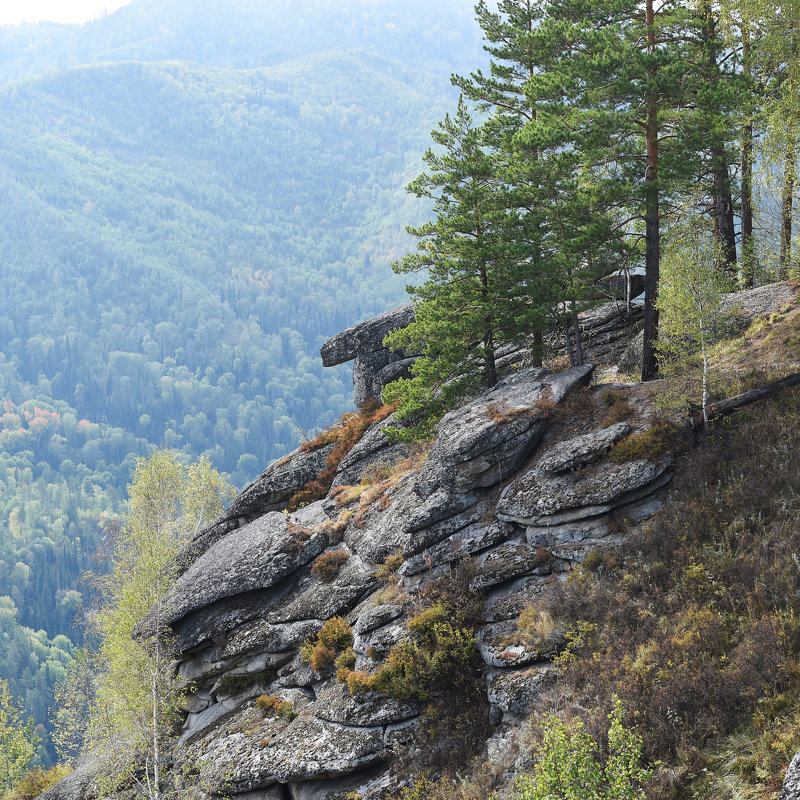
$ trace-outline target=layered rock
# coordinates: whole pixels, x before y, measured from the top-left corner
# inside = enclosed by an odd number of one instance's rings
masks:
[[[556,374],[525,368],[443,418],[426,457],[413,467],[406,449],[390,443],[383,432],[388,421],[374,424],[341,462],[329,496],[292,514],[271,510],[307,482],[311,463],[322,463],[325,453],[296,452],[266,469],[219,520],[197,535],[178,557],[183,570],[161,608],[182,650],[177,672],[188,684],[182,745],[195,753],[201,778],[211,795],[243,800],[259,798],[342,798],[352,791],[369,800],[393,786],[392,770],[398,752],[408,752],[422,724],[422,707],[370,691],[354,694],[336,678],[333,665],[313,670],[299,651],[319,634],[327,619],[343,617],[351,627],[354,668],[369,673],[385,662],[393,648],[413,635],[407,626],[429,584],[468,561],[471,589],[486,596],[477,636],[492,724],[501,732],[521,721],[555,679],[549,662],[562,644],[558,631],[533,641],[518,631],[520,613],[532,609],[549,582],[573,568],[592,549],[602,548],[624,536],[623,515],[634,525],[659,506],[659,493],[670,477],[668,455],[616,463],[608,455],[621,440],[648,427],[648,402],[631,403],[630,419],[605,425],[599,389],[587,388],[594,368],[588,365]],[[264,694],[292,709],[285,715],[267,712],[255,701]],[[337,564],[325,576],[314,564],[321,557]],[[374,486],[361,481],[374,473],[382,477]]]
[[[320,349],[323,365],[329,367],[353,360],[354,403],[358,408],[369,399],[379,399],[382,388],[389,382],[407,374],[413,359],[400,351],[392,351],[382,345],[384,338],[396,329],[407,327],[415,318],[413,303],[408,303],[353,326],[331,338]]]

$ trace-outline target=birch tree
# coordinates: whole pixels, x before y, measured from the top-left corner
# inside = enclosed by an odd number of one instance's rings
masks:
[[[139,796],[159,800],[172,793],[165,776],[165,751],[179,716],[183,687],[171,667],[175,653],[174,644],[163,622],[167,614],[162,599],[175,578],[174,557],[191,536],[221,512],[224,500],[232,496],[232,489],[204,457],[188,468],[182,465],[174,451],[158,451],[147,459],[139,458],[129,490],[130,510],[113,546],[113,569],[105,584],[105,600],[96,617],[100,634],[99,665],[102,671],[91,715],[89,748],[104,765],[100,780],[100,791],[108,792],[124,782],[132,785]],[[146,636],[134,637],[134,628],[147,615],[150,622]]]
[[[709,369],[708,349],[721,317],[723,295],[728,287],[724,277],[716,267],[721,258],[720,247],[712,232],[703,228],[696,220],[674,226],[670,231],[663,261],[659,291],[659,308],[661,315],[662,337],[659,343],[659,353],[663,358],[683,360],[695,353],[699,353],[701,360],[701,399],[704,424],[708,425]]]
[[[7,682],[0,680],[0,788],[4,792],[10,791],[14,786],[26,773],[36,752],[38,737],[34,731],[34,725],[31,720],[25,721],[18,704],[13,701]]]

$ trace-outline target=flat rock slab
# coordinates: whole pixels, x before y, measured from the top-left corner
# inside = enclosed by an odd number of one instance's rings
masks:
[[[516,531],[513,525],[498,520],[491,523],[479,523],[468,526],[443,541],[405,561],[399,570],[399,575],[412,576],[433,568],[457,561],[501,543],[510,537]]]
[[[533,574],[541,576],[550,574],[555,567],[553,559],[540,548],[530,545],[526,542],[512,541],[504,544],[490,551],[479,559],[479,565],[477,574],[473,580],[474,588],[485,588],[500,584],[520,576]]]
[[[233,633],[224,647],[221,654],[223,658],[232,658],[256,651],[263,653],[282,653],[296,647],[316,635],[324,622],[320,619],[306,619],[284,624],[272,624],[265,620],[259,620],[245,626]]]
[[[172,626],[178,649],[185,652],[204,645],[210,641],[224,641],[230,632],[253,620],[262,618],[264,609],[272,606],[294,587],[295,580],[291,577],[268,589],[238,596],[225,598],[209,606],[196,610]]]
[[[352,360],[360,355],[383,348],[383,339],[394,330],[406,327],[416,319],[412,301],[393,309],[385,312],[365,321],[352,326],[327,340],[320,350],[323,366],[330,367]]]
[[[484,605],[481,616],[482,621],[487,623],[503,621],[512,619],[516,620],[524,609],[534,604],[541,597],[550,581],[558,577],[538,576],[534,575],[520,578],[491,590]]]
[[[75,770],[39,795],[43,800],[90,800],[98,795],[94,787],[99,770],[97,761],[89,759],[79,763]]]
[[[224,794],[254,791],[274,784],[344,776],[381,761],[384,749],[383,728],[354,728],[323,721],[304,713],[291,722],[275,715],[265,715],[252,704],[248,704],[203,738],[201,746],[201,772],[215,793]]]
[[[586,365],[552,375],[541,369],[530,369],[513,376],[466,405],[445,415],[439,424],[437,439],[417,480],[423,498],[444,486],[463,491],[475,488],[492,486],[509,475],[528,457],[543,435],[547,413],[546,404],[558,403],[572,387],[586,383],[591,377],[594,365]]]
[[[485,663],[490,666],[497,667],[517,667],[526,666],[537,662],[548,661],[557,654],[561,641],[559,634],[550,641],[530,644],[520,642],[518,637],[516,620],[508,620],[503,622],[486,625],[480,632],[478,638],[478,648]]]
[[[269,465],[252,483],[247,486],[226,511],[222,518],[226,519],[240,517],[250,518],[272,510],[282,510],[293,494],[309,481],[317,477],[324,467],[327,457],[334,445],[330,444],[308,452],[299,448]]]
[[[526,540],[532,545],[549,549],[565,544],[596,540],[612,534],[611,518],[606,514],[599,516],[581,520],[577,522],[551,526],[527,526],[526,531]]]
[[[355,636],[353,646],[356,652],[364,656],[370,648],[374,648],[377,655],[381,658],[385,657],[393,646],[408,638],[408,630],[400,620],[381,627]]]
[[[295,720],[268,743],[267,750],[272,773],[282,782],[336,777],[349,774],[380,761],[384,751],[383,729],[379,727],[351,727],[321,720],[315,717],[303,715]]]
[[[418,493],[415,479],[411,476],[401,480],[387,495],[389,509],[374,508],[370,513],[364,527],[349,526],[345,534],[345,541],[349,547],[367,561],[380,564],[384,557],[399,551],[407,556],[423,550],[433,540],[438,541],[467,523],[458,516],[476,504],[477,498],[472,492],[459,492],[442,489],[424,498]]]
[[[530,713],[541,694],[555,682],[556,673],[552,666],[547,665],[518,670],[499,670],[492,673],[488,679],[488,698],[490,703],[505,712],[517,715],[525,715]]]
[[[404,610],[401,604],[382,604],[365,611],[360,614],[354,626],[354,633],[357,635],[363,635],[388,624],[403,615]]]
[[[267,614],[267,620],[272,623],[278,623],[301,619],[325,619],[346,613],[368,592],[377,584],[373,567],[366,564],[356,555],[350,555],[332,582],[327,583],[312,575],[304,579],[293,593],[277,607]]]
[[[618,464],[608,462],[601,464],[599,468],[589,470],[587,474],[550,475],[535,469],[528,471],[505,489],[497,505],[497,514],[500,519],[535,525],[544,517],[587,508],[589,512],[576,518],[595,516],[614,507],[616,502],[625,499],[627,495],[652,483],[665,472],[671,461],[671,457],[665,457],[655,461],[640,459]]]
[[[630,431],[630,425],[625,422],[621,422],[588,434],[558,443],[549,449],[538,462],[537,469],[542,472],[549,473],[565,472],[579,466],[590,463],[598,459],[610,449],[611,445],[626,436]]]
[[[289,526],[284,514],[271,512],[232,532],[216,543],[195,561],[170,589],[163,601],[167,610],[165,622],[169,624],[178,621],[194,610],[207,606],[223,598],[271,587],[306,564],[322,552],[327,544],[326,534]]]
[[[421,712],[420,707],[399,702],[372,691],[351,695],[346,685],[332,678],[318,693],[313,712],[316,717],[323,720],[356,727],[371,727],[396,723],[417,717]]]
[[[385,798],[391,790],[397,790],[396,777],[391,774],[389,769],[379,766],[340,779],[325,781],[307,781],[290,784],[290,795],[293,800],[352,800],[356,797],[366,800],[373,798]]]

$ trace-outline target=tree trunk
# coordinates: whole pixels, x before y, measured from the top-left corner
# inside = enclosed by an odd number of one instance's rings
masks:
[[[486,388],[494,387],[497,383],[497,377],[495,353],[495,348],[493,338],[493,321],[491,315],[487,314],[484,318],[484,365],[485,373],[484,377]],[[480,267],[481,292],[485,304],[489,299],[489,293],[488,272],[484,262]]]
[[[538,327],[534,329],[532,351],[533,367],[542,367],[543,363],[543,350],[544,338],[542,329]]]
[[[795,140],[791,137],[785,157],[785,171],[781,210],[781,242],[779,262],[778,279],[783,280],[787,278],[791,259],[793,199],[795,180]]]
[[[741,257],[742,281],[744,288],[753,288],[755,279],[755,254],[753,234],[753,200],[752,196],[753,176],[753,131],[752,116],[748,110],[742,132],[741,229],[742,233],[741,246]],[[750,54],[750,34],[748,28],[742,27],[743,66],[744,72],[747,77],[751,75],[749,58]]]
[[[575,304],[572,300],[571,311],[571,316],[575,339],[575,358],[577,366],[583,365],[584,362],[582,350],[581,331]]]
[[[729,173],[723,150],[718,144],[711,147],[712,161],[714,165],[713,180],[714,185],[716,222],[722,254],[722,269],[733,279],[737,279],[737,268],[736,235]]]
[[[570,360],[570,364],[572,367],[576,366],[576,359],[571,338],[571,325],[569,321],[565,319],[564,326],[564,331],[566,347]]]
[[[764,386],[709,405],[707,411],[707,419],[710,420],[733,413],[740,408],[774,395],[786,389],[800,385],[800,371],[772,382]],[[696,418],[697,407],[695,404],[692,408],[692,425],[698,425]]]
[[[647,98],[645,200],[645,290],[642,380],[647,381],[655,378],[659,374],[655,346],[658,329],[658,311],[656,307],[660,261],[660,239],[658,161],[659,157],[658,126],[658,97],[654,90]],[[654,0],[646,0],[647,51],[651,56],[656,50],[654,19]],[[650,79],[655,80],[655,67],[649,67]]]

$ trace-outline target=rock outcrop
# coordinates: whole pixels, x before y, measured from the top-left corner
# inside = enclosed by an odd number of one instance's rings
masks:
[[[181,652],[176,671],[188,687],[180,746],[194,752],[205,796],[247,800],[312,800],[379,797],[397,787],[393,769],[411,752],[425,724],[422,703],[368,689],[352,693],[331,664],[310,662],[308,653],[329,619],[344,619],[353,649],[341,654],[354,669],[373,676],[397,646],[414,638],[408,624],[431,588],[462,565],[472,593],[482,598],[476,632],[494,746],[500,748],[557,678],[550,661],[563,646],[563,635],[555,628],[531,638],[521,624],[521,614],[536,614],[538,598],[591,554],[620,541],[660,508],[673,472],[668,439],[651,446],[659,435],[648,388],[643,385],[591,386],[592,365],[556,373],[524,367],[442,419],[435,440],[424,453],[387,440],[385,430],[393,418],[374,423],[341,461],[328,495],[291,514],[283,509],[288,499],[322,469],[332,445],[295,451],[266,469],[218,520],[196,535],[177,558],[181,573],[165,599],[166,616]],[[361,348],[379,349],[383,336],[409,314],[409,308],[347,331],[326,344],[326,364],[360,356]],[[93,766],[87,765],[42,795],[47,800],[89,800]],[[789,769],[782,799],[800,798],[800,754]],[[272,714],[262,695],[291,711]],[[602,312],[596,316],[598,333],[609,320]],[[611,336],[601,346],[616,347]]]
[[[392,351],[382,345],[384,338],[395,330],[406,327],[415,319],[413,304],[409,302],[349,328],[328,340],[321,348],[321,355],[324,367],[334,366],[353,360],[354,403],[358,408],[369,399],[379,399],[382,388],[388,383],[407,374],[414,359],[401,352]]]
[[[342,461],[329,496],[291,514],[273,509],[308,480],[310,470],[322,463],[328,449],[293,453],[268,468],[215,523],[199,533],[179,556],[182,572],[166,598],[167,618],[182,651],[177,672],[188,685],[181,747],[193,749],[207,795],[235,798],[333,798],[357,791],[362,798],[378,797],[391,783],[397,753],[406,753],[421,724],[423,707],[369,690],[353,694],[328,665],[313,670],[300,651],[335,616],[350,624],[355,669],[372,673],[410,633],[407,623],[426,587],[468,560],[472,590],[486,596],[478,631],[478,648],[483,660],[489,719],[500,735],[522,720],[555,677],[549,662],[562,644],[558,632],[543,642],[523,641],[516,628],[520,612],[533,606],[544,588],[596,549],[615,541],[655,510],[670,475],[668,455],[616,463],[608,455],[619,442],[648,428],[650,411],[646,398],[630,405],[629,418],[607,424],[599,389],[588,388],[594,367],[584,366],[553,374],[541,369],[523,369],[442,419],[430,450],[416,463],[385,438],[386,421],[374,424]],[[292,714],[270,714],[255,702],[265,694],[292,708]],[[315,564],[335,552],[336,569],[324,579]],[[359,483],[377,464],[382,468],[373,485]]]

